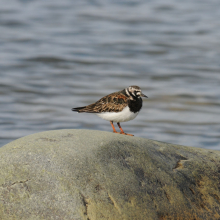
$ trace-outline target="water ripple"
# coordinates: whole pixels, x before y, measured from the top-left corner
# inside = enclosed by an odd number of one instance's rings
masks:
[[[0,146],[15,139],[32,133],[54,129],[77,128],[93,129],[111,131],[110,123],[90,114],[77,114],[72,112],[70,108],[86,105],[96,101],[103,96],[112,92],[120,90],[130,85],[138,84],[150,99],[144,101],[142,110],[135,120],[122,124],[124,131],[143,137],[179,144],[220,150],[220,118],[219,114],[220,98],[220,83],[219,12],[218,1],[210,0],[208,4],[204,2],[188,1],[181,2],[170,0],[164,2],[159,0],[155,1],[89,1],[30,1],[2,0],[0,15],[1,48],[0,53],[0,103],[1,107],[0,116],[1,131],[0,136]]]

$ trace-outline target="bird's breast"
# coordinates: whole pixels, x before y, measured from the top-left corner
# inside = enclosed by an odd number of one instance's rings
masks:
[[[120,112],[107,112],[97,113],[97,116],[101,117],[103,119],[108,121],[119,122],[124,122],[132,120],[137,116],[139,112],[135,112],[135,113],[129,110],[131,109],[127,106]]]
[[[131,112],[135,113],[140,111],[142,107],[142,100],[143,99],[139,98],[135,100],[129,100],[128,103],[129,108]]]

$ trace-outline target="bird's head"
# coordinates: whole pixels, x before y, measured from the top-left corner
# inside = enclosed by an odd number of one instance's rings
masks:
[[[135,86],[129,86],[129,87],[125,89],[127,95],[131,97],[132,99],[136,98],[135,99],[143,97],[148,98],[147,96],[143,94],[140,88],[141,87]]]

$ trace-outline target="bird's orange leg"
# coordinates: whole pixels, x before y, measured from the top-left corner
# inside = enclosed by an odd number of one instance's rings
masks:
[[[119,133],[121,132],[117,132],[113,124],[113,121],[110,121],[111,126],[112,126],[114,134],[115,133]]]
[[[121,127],[119,121],[117,124],[121,131],[120,134],[129,135],[130,136],[134,136],[134,135],[126,133],[125,133]]]

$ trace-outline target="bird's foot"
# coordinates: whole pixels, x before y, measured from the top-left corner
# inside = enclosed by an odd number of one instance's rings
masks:
[[[120,132],[120,134],[131,136],[135,136],[133,134],[123,133],[125,132]]]
[[[121,134],[121,132],[113,131],[113,133],[116,133]]]
[[[113,133],[116,133],[130,136],[135,136],[132,134],[130,134],[122,132],[113,131]]]

